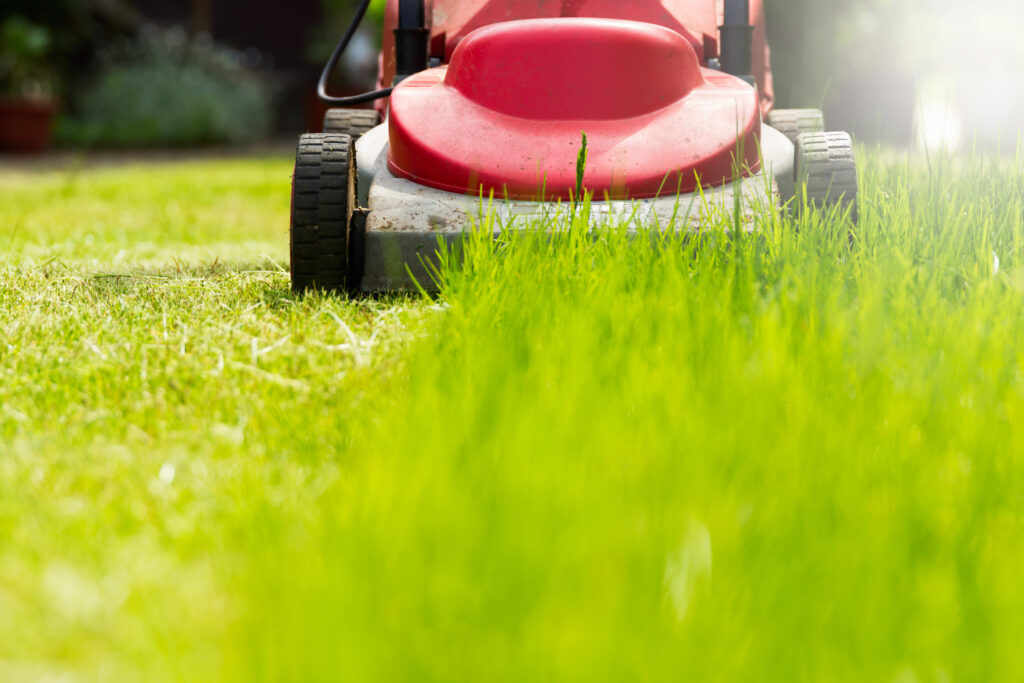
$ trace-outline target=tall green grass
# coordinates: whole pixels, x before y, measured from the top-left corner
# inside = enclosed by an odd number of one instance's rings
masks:
[[[86,400],[99,363],[46,379],[31,403],[6,395],[24,419],[0,416],[5,442],[23,444],[1,466],[0,530],[15,541],[1,557],[0,618],[0,659],[97,679],[340,680],[1014,681],[1023,678],[1024,564],[1024,372],[1024,162],[933,160],[930,166],[866,158],[858,227],[834,215],[765,213],[754,235],[730,236],[725,219],[701,235],[628,234],[617,225],[587,235],[585,211],[555,239],[535,232],[469,240],[464,263],[442,268],[440,301],[291,299],[283,275],[192,272],[189,296],[155,305],[164,283],[140,282],[109,332],[129,338],[158,334],[161,310],[198,320],[180,358],[147,383],[106,394],[107,427],[50,434],[39,406],[60,409],[71,386]],[[81,329],[33,299],[54,292],[45,281],[19,284],[17,267],[3,278],[28,294],[2,318],[8,337],[26,310],[55,324],[37,328],[39,339],[62,339],[56,321]],[[292,338],[252,367],[214,378],[199,371],[211,346],[244,365],[246,339]],[[174,420],[148,423],[148,441],[126,441],[117,419],[158,396]],[[47,361],[0,354],[5,377],[46,377]],[[343,348],[346,328],[365,341],[377,330],[389,343],[358,358]],[[126,378],[157,365],[146,350],[116,365]],[[249,418],[222,448],[204,446],[240,413]],[[85,299],[79,316],[111,309]],[[168,387],[190,377],[184,396]],[[393,314],[403,325],[372,322]]]

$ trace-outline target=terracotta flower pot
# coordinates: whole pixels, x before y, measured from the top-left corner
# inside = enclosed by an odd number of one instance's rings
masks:
[[[0,151],[27,153],[44,151],[50,146],[58,103],[50,99],[22,99],[0,98]]]

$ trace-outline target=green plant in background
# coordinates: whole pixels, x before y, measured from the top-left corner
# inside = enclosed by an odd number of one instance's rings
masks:
[[[52,43],[52,35],[47,27],[34,23],[19,15],[9,18],[0,25],[0,94],[11,97],[45,98],[52,95],[55,86],[56,76],[49,60]]]
[[[270,128],[272,96],[268,85],[254,69],[244,53],[228,49],[202,37],[190,41],[182,31],[154,31],[143,32],[137,39],[117,41],[101,55],[99,73],[80,98],[80,117],[64,127],[64,141],[88,145],[117,146],[172,146],[245,143],[261,139]]]

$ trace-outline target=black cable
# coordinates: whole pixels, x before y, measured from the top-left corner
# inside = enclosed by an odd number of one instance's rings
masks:
[[[346,32],[330,57],[321,76],[318,86],[318,95],[320,100],[327,104],[345,106],[361,104],[385,98],[391,95],[393,88],[387,88],[348,97],[332,97],[327,92],[327,86],[331,75],[336,68],[344,52],[362,21],[372,0],[363,0],[356,12]]]

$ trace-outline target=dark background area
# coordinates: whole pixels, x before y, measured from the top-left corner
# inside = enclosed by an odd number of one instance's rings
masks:
[[[203,32],[211,35],[217,40],[239,48],[254,47],[272,56],[277,68],[298,69],[308,67],[307,50],[310,31],[325,20],[324,6],[317,0],[208,0],[197,2],[186,0],[136,0],[132,3],[139,13],[147,19],[165,26],[179,25],[195,32]]]

